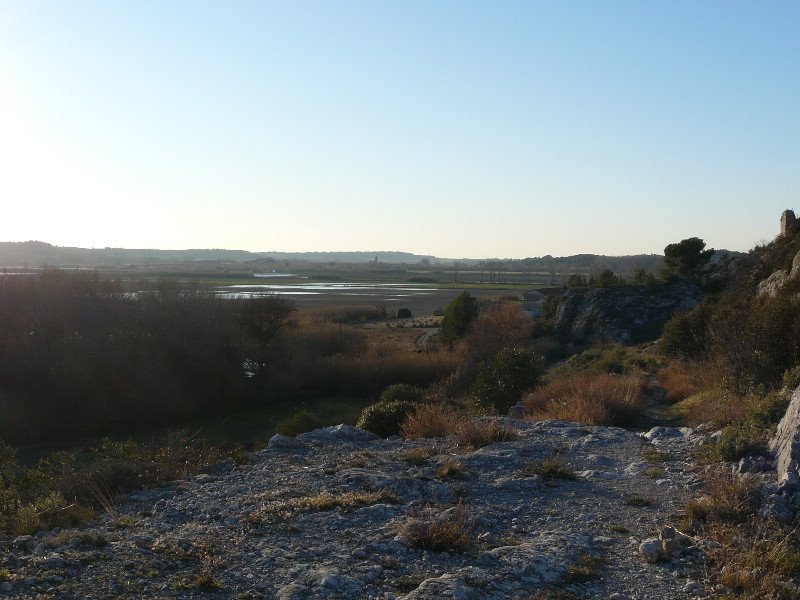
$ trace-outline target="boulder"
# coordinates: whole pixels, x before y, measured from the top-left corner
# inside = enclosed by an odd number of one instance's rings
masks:
[[[363,443],[381,439],[380,436],[349,425],[341,424],[339,425],[322,428],[298,435],[296,439],[304,443],[316,444],[355,443]]]
[[[769,441],[769,448],[775,458],[778,480],[795,488],[800,482],[800,386],[793,393],[790,403],[784,416],[779,423],[775,436]]]

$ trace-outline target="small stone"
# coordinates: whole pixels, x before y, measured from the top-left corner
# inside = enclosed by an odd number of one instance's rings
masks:
[[[642,542],[639,547],[639,553],[644,560],[649,563],[654,563],[658,561],[661,556],[661,541],[655,538],[649,538]]]

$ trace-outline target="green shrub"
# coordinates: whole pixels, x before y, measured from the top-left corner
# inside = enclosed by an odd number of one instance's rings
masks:
[[[791,393],[777,392],[769,394],[757,405],[750,410],[750,418],[758,425],[765,427],[770,427],[776,425],[784,416],[791,400]]]
[[[799,365],[785,371],[784,370],[783,379],[783,384],[788,390],[792,391],[796,389],[800,384],[800,365]]]
[[[416,410],[417,404],[413,402],[402,400],[395,400],[387,402],[382,401],[368,406],[363,410],[357,423],[357,427],[376,434],[382,437],[386,437],[399,434],[402,424],[408,415]]]
[[[667,355],[688,358],[695,358],[701,356],[707,349],[709,344],[708,331],[712,310],[708,305],[701,305],[689,311],[677,314],[665,324],[660,341],[660,347]]]
[[[538,383],[543,373],[542,359],[525,349],[505,348],[496,354],[491,364],[481,363],[478,368],[478,372],[472,391],[477,408],[482,411],[505,414],[512,406],[518,402],[524,392]]]
[[[424,391],[420,388],[412,385],[400,383],[388,386],[381,394],[379,398],[379,402],[384,403],[396,401],[411,402],[418,403],[424,401]]]
[[[303,410],[296,413],[289,418],[282,421],[277,424],[276,429],[277,433],[292,437],[322,427],[322,424],[318,417],[312,412],[307,410]]]
[[[697,447],[694,452],[695,457],[702,463],[729,462],[735,462],[747,455],[758,454],[767,454],[767,430],[750,422],[745,423],[734,423],[726,426],[717,440],[705,443]]]
[[[451,342],[463,336],[466,332],[469,325],[474,321],[478,314],[478,304],[477,299],[470,295],[468,292],[464,291],[455,298],[446,308],[440,326],[440,335],[443,340],[447,342]]]
[[[408,308],[399,308],[396,314],[396,318],[410,318],[413,316],[411,310]]]

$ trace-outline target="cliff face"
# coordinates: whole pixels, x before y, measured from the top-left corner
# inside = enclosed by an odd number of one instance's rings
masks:
[[[554,327],[559,334],[568,335],[578,341],[605,341],[633,343],[654,339],[660,335],[663,324],[679,311],[690,309],[699,303],[703,295],[697,284],[686,280],[682,280],[666,286],[659,286],[649,289],[644,286],[622,286],[594,289],[578,289],[570,290],[557,312]]]

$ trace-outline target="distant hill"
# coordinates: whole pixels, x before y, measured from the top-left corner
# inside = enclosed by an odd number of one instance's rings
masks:
[[[45,265],[57,267],[98,267],[102,266],[117,267],[133,265],[171,264],[204,261],[219,261],[235,263],[282,261],[293,261],[311,263],[341,262],[346,263],[365,263],[377,260],[384,263],[417,263],[423,260],[434,262],[441,260],[431,256],[425,256],[404,252],[389,251],[367,252],[309,252],[301,253],[279,252],[251,252],[242,250],[210,249],[165,250],[155,249],[93,248],[61,247],[38,241],[21,242],[0,242],[0,267],[39,267]]]
[[[363,265],[372,263],[418,265],[450,268],[456,263],[460,269],[498,269],[502,271],[517,270],[560,273],[577,272],[588,273],[608,268],[625,277],[640,268],[656,272],[662,265],[662,256],[655,254],[613,256],[582,254],[563,257],[544,256],[519,259],[498,259],[445,258],[395,251],[325,252],[251,252],[243,250],[211,249],[164,250],[156,249],[94,248],[61,247],[38,241],[21,242],[0,242],[0,268],[49,266],[60,267],[117,268],[135,266],[150,266],[210,263],[238,265],[248,268],[265,268],[276,262],[304,265],[316,264]],[[716,256],[736,254],[721,250]]]

